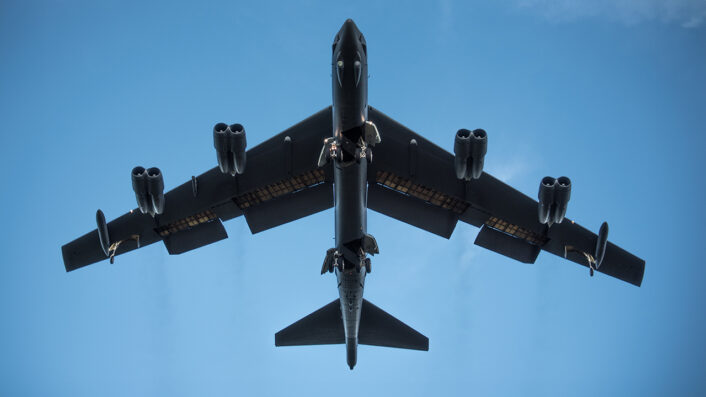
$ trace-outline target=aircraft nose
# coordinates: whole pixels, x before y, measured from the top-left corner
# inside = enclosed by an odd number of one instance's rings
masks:
[[[334,53],[338,48],[338,51],[344,50],[348,52],[352,50],[358,50],[363,39],[362,34],[352,19],[349,18],[344,22],[336,36],[333,43]]]
[[[347,33],[352,33],[352,36],[358,36],[360,32],[357,26],[353,20],[349,18],[345,21],[340,30],[340,32],[344,35]]]

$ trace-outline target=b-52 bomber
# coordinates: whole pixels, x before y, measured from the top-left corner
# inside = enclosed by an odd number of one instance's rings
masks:
[[[332,47],[333,104],[246,152],[246,133],[242,125],[217,123],[212,131],[218,166],[165,193],[162,174],[158,168],[135,167],[130,176],[139,207],[108,223],[100,209],[96,215],[97,229],[61,247],[66,271],[71,271],[151,244],[162,240],[169,254],[180,254],[227,238],[222,222],[243,215],[253,234],[335,207],[335,246],[327,250],[320,274],[335,273],[339,298],[275,334],[275,346],[346,344],[347,364],[352,370],[356,363],[358,344],[428,351],[428,338],[363,298],[365,276],[372,271],[369,255],[378,253],[378,242],[367,230],[367,208],[449,239],[459,220],[480,228],[475,244],[524,263],[533,263],[542,249],[587,267],[592,277],[595,270],[640,287],[646,262],[607,241],[608,225],[604,222],[597,235],[565,217],[572,187],[569,177],[545,177],[540,182],[537,202],[483,171],[489,136],[483,129],[460,129],[455,133],[453,155],[371,106],[367,102],[368,86],[367,42],[353,21],[348,19],[336,35]]]

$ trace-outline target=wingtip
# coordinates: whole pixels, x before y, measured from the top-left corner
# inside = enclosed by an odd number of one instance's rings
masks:
[[[67,273],[75,269],[74,268],[70,262],[70,253],[67,245],[63,245],[61,249],[62,249],[62,256],[66,272],[68,272]]]
[[[634,285],[638,286],[636,287],[641,287],[642,282],[644,277],[646,263],[643,259],[642,264],[642,266],[640,266],[641,269],[638,276],[635,281]]]

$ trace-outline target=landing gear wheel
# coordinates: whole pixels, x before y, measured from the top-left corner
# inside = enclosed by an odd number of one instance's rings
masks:
[[[365,157],[364,153],[362,152],[360,148],[356,148],[354,155],[356,162],[359,162],[361,158]]]
[[[370,273],[371,271],[371,262],[370,258],[366,258],[364,262],[365,270],[366,268],[366,273]]]

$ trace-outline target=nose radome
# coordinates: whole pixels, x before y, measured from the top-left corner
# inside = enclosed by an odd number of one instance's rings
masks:
[[[359,33],[359,29],[355,23],[352,19],[348,18],[344,23],[341,29],[343,31],[348,31],[356,33]]]

